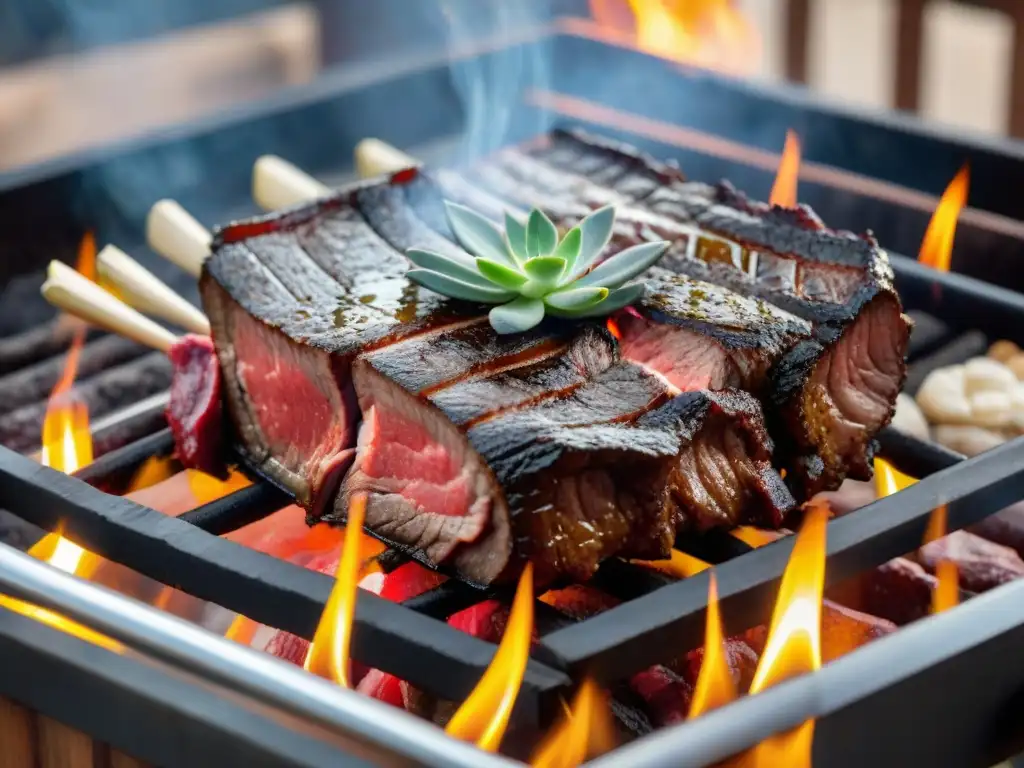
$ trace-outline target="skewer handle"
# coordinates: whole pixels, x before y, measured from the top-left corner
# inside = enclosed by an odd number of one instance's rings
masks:
[[[210,251],[211,236],[209,231],[197,221],[177,202],[165,199],[157,202],[149,212],[146,225],[147,239],[151,248],[197,278],[201,275],[202,266]]]
[[[205,315],[139,263],[114,245],[108,245],[98,254],[98,272],[102,279],[116,288],[119,296],[128,304],[144,313],[164,319],[195,334],[210,335],[210,325]]]
[[[42,288],[42,295],[54,306],[85,321],[106,329],[142,344],[166,353],[178,339],[174,334],[136,311],[73,269],[59,261],[52,261],[49,266],[47,279]]]
[[[366,138],[359,142],[354,150],[355,162],[358,175],[362,178],[370,178],[395,172],[420,165],[416,159],[393,146],[375,138]]]
[[[271,155],[266,155],[259,158],[254,165],[253,172],[252,193],[257,205],[266,210],[276,210],[326,197],[332,194],[332,189],[328,187],[290,163],[279,157]]]

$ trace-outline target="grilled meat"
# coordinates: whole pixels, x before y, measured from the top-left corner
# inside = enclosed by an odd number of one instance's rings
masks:
[[[530,333],[504,337],[492,333],[480,308],[446,299],[407,282],[403,250],[413,245],[451,252],[458,248],[444,224],[439,191],[424,178],[405,173],[400,181],[360,186],[316,205],[221,230],[200,286],[222,368],[228,409],[247,454],[317,517],[343,519],[351,493],[368,490],[367,527],[433,565],[449,563],[466,578],[483,584],[514,576],[526,558],[537,563],[539,581],[566,575],[585,580],[607,556],[665,557],[677,530],[753,520],[774,525],[794,503],[768,461],[772,450],[756,401],[743,394],[683,393],[645,367],[617,362],[617,344],[600,325],[547,324]]]
[[[683,181],[677,169],[589,137],[561,132],[526,149],[505,150],[483,167],[468,170],[460,194],[469,195],[464,186],[478,187],[517,206],[540,205],[562,226],[571,226],[592,209],[611,202],[619,206],[613,242],[617,248],[665,238],[673,243],[661,267],[765,301],[812,324],[813,336],[789,349],[778,363],[769,412],[788,482],[800,499],[837,486],[846,475],[858,479],[870,478],[874,434],[889,421],[906,371],[904,356],[910,330],[893,287],[888,258],[871,237],[828,230],[807,207],[788,210],[750,202],[725,183],[715,187]]]
[[[225,467],[223,454],[225,429],[222,410],[222,387],[218,362],[212,342],[208,337],[188,334],[175,343],[169,351],[169,357],[174,368],[167,419],[173,435],[179,459],[185,467],[201,470],[216,476],[223,476]]]

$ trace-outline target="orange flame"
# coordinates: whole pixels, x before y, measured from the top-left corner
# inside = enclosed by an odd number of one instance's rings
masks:
[[[636,47],[652,55],[678,62],[707,68],[736,75],[752,74],[758,68],[761,55],[761,42],[758,33],[731,0],[590,0],[591,14],[602,28],[630,32]]]
[[[325,678],[333,680],[343,687],[350,687],[348,669],[349,651],[359,575],[361,538],[366,506],[366,496],[361,494],[354,497],[349,507],[345,536],[342,545],[342,550],[336,573],[335,585],[323,612],[304,664],[306,670]]]
[[[953,561],[940,560],[936,565],[937,584],[932,597],[932,612],[937,613],[956,606],[959,601],[959,580],[957,566]],[[880,498],[897,492],[917,482],[917,479],[898,471],[883,459],[876,458],[874,462],[875,469],[876,491]],[[947,529],[947,509],[944,504],[932,511],[925,534],[923,543],[928,544],[945,536]]]
[[[957,566],[955,562],[943,559],[938,561],[935,566],[936,586],[932,596],[931,613],[939,613],[957,606],[959,602],[959,576]],[[924,544],[928,544],[944,537],[947,531],[947,522],[948,510],[944,504],[932,511],[924,538]]]
[[[504,634],[491,662],[475,688],[454,714],[445,729],[449,736],[475,742],[478,748],[494,753],[499,747],[507,726],[527,666],[533,629],[533,588],[532,565],[528,563],[520,578],[513,601],[510,615]]]
[[[676,549],[672,549],[670,558],[663,560],[637,560],[631,561],[639,565],[657,570],[676,578],[685,578],[693,576],[710,567],[708,563]]]
[[[614,729],[606,695],[591,678],[586,678],[580,686],[568,710],[564,721],[552,729],[530,762],[531,768],[575,768],[587,760],[614,749]]]
[[[767,545],[777,540],[782,536],[779,532],[766,530],[750,526],[740,526],[730,531],[731,535],[747,544],[754,549]]]
[[[920,263],[940,271],[948,272],[951,264],[951,257],[958,217],[966,203],[969,187],[969,166],[965,165],[956,175],[945,190],[931,219],[922,242],[918,259]]]
[[[792,130],[788,130],[786,136],[784,147],[776,177],[770,195],[770,204],[792,209],[797,206],[798,199],[797,195],[799,171],[801,159],[801,145],[798,135]]]
[[[727,655],[718,602],[717,585],[713,571],[710,577],[703,659],[696,683],[688,717],[692,719],[731,702],[736,698],[737,692],[728,663]]]
[[[755,694],[795,676],[818,670],[821,665],[821,611],[825,568],[827,512],[824,507],[815,505],[808,510],[802,527],[797,536],[789,562],[783,576],[766,644],[750,687],[750,694]],[[789,768],[811,768],[814,721],[808,721],[792,730],[765,740],[741,760],[743,766],[785,766]]]
[[[885,460],[880,458],[874,458],[874,465],[876,496],[883,497],[894,494],[917,482],[917,479],[903,473],[898,470]]]

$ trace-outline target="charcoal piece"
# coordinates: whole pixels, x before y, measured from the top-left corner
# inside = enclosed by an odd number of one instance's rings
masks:
[[[642,701],[652,723],[657,727],[665,727],[684,722],[688,715],[692,701],[694,690],[693,685],[665,666],[657,665],[632,676],[629,680],[629,685],[632,690]]]
[[[742,693],[748,691],[756,670],[760,655],[741,637],[727,637],[724,642],[726,660],[732,679],[737,691]],[[705,655],[705,648],[701,647],[690,651],[686,656],[682,666],[681,675],[686,682],[695,688]]]
[[[892,621],[861,612],[829,600],[824,600],[822,606],[821,637],[821,646],[822,662],[827,663],[852,651],[873,640],[896,631],[897,627]]]
[[[969,331],[958,336],[947,344],[932,353],[913,361],[909,367],[905,384],[904,391],[910,394],[915,395],[926,377],[933,371],[940,368],[963,363],[972,358],[985,355],[988,347],[988,341],[985,335],[979,331]]]
[[[144,356],[109,369],[76,383],[74,390],[76,397],[85,404],[92,419],[99,418],[127,405],[167,389],[171,381],[171,364],[162,352],[152,352]],[[20,408],[0,417],[0,444],[16,451],[28,452],[39,447],[47,403],[43,401]]]
[[[953,332],[949,324],[930,314],[921,311],[911,310],[907,312],[913,324],[911,333],[907,348],[907,357],[911,364],[919,358],[932,353],[952,338]]]
[[[977,524],[966,529],[973,534],[998,544],[1012,549],[1024,558],[1024,503],[1017,503],[995,514],[989,516]]]
[[[66,352],[0,376],[0,416],[25,406],[46,400],[54,386],[65,372],[68,362],[68,355]],[[138,358],[150,351],[148,348],[117,335],[111,334],[94,339],[83,345],[78,360],[76,379],[83,380],[112,367]]]
[[[956,563],[960,588],[972,592],[983,592],[1024,576],[1024,561],[1014,550],[987,540],[966,531],[956,531],[923,547],[917,552],[917,559],[926,570],[934,574],[938,562],[945,560]]]
[[[9,336],[0,337],[0,376],[66,352],[77,330],[80,326],[77,321],[62,315],[21,333]],[[93,329],[88,332],[90,338],[95,338],[101,333],[97,330]]]
[[[929,614],[936,582],[935,578],[917,563],[905,558],[896,558],[875,569],[868,571],[828,589],[826,594],[828,598],[838,603],[864,613],[890,621],[898,626],[902,626]]]

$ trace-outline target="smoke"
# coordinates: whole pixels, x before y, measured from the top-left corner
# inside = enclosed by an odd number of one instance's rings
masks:
[[[452,56],[451,73],[453,84],[463,108],[464,126],[459,161],[468,162],[490,153],[509,143],[550,128],[548,116],[525,105],[523,94],[531,88],[545,88],[549,83],[551,58],[548,46],[529,33],[541,27],[552,18],[551,0],[438,0],[449,52]],[[464,59],[459,55],[488,41],[502,43],[499,50]],[[529,42],[515,44],[520,35]]]

